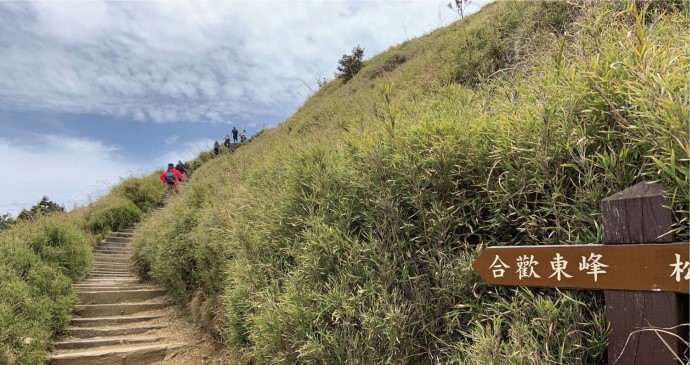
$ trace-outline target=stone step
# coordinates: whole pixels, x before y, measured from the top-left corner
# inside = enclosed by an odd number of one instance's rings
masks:
[[[88,278],[80,283],[79,285],[94,285],[92,284],[101,285],[120,285],[139,284],[140,279],[134,278]]]
[[[97,261],[101,258],[104,259],[118,259],[129,260],[130,256],[130,252],[106,253],[105,253],[101,251],[95,251],[93,252],[94,256],[94,260]],[[126,263],[129,261],[125,261],[121,263]],[[108,250],[111,251],[113,250]]]
[[[120,255],[127,258],[131,255],[131,251],[127,250],[113,249],[99,249],[93,251],[94,256],[95,255],[110,256],[116,255]]]
[[[115,278],[130,277],[135,277],[133,274],[127,271],[116,272],[108,271],[107,272],[103,271],[95,271],[90,274],[90,278],[107,278],[111,277]]]
[[[55,354],[50,357],[49,365],[91,365],[95,364],[110,365],[141,365],[148,364],[165,359],[166,355],[173,354],[185,345],[177,342],[167,344],[139,345],[134,345],[122,347],[99,349],[95,349]]]
[[[111,266],[121,268],[130,266],[130,264],[128,263],[109,262],[94,262],[94,266],[98,265],[105,266]]]
[[[122,302],[140,301],[152,299],[161,296],[165,294],[165,290],[161,289],[143,289],[139,290],[117,291],[97,291],[79,292],[78,297],[82,304],[110,304]]]
[[[131,237],[124,237],[110,236],[108,237],[101,241],[103,243],[127,243],[131,242]]]
[[[93,272],[89,277],[94,279],[101,278],[134,278],[134,275],[128,272],[123,272],[119,273],[109,272],[105,273],[101,272]]]
[[[94,261],[94,265],[99,264],[108,264],[127,265],[130,261],[129,256],[130,258],[130,253],[110,253],[94,252]],[[100,256],[98,257],[95,256],[97,254]]]
[[[108,247],[110,248],[106,248],[100,247],[102,248],[96,248],[92,251],[94,255],[95,254],[110,255],[117,254],[121,255],[128,256],[130,255],[132,251],[128,249],[118,248]]]
[[[134,275],[127,273],[116,274],[112,273],[94,273],[90,274],[89,278],[134,278]]]
[[[119,233],[134,233],[134,228],[123,228],[125,229],[121,229],[120,228]]]
[[[105,253],[101,251],[93,251],[95,261],[99,258],[104,258],[108,259],[119,258],[128,260],[129,259],[131,255],[130,254],[131,251],[125,251],[114,253]],[[114,251],[112,250],[104,250],[107,251]]]
[[[129,270],[130,266],[130,265],[123,264],[103,263],[95,263],[93,269],[104,269],[109,270],[107,269],[122,270]]]
[[[102,244],[96,245],[93,250],[104,249],[127,249],[131,246],[127,244],[111,243],[104,243]]]
[[[153,315],[132,315],[130,316],[122,316],[100,317],[84,318],[76,317],[71,319],[70,326],[75,327],[87,327],[104,326],[125,324],[132,323],[144,323],[151,320],[161,318],[161,316]]]
[[[148,332],[162,329],[168,327],[164,325],[154,325],[132,326],[123,325],[125,326],[90,327],[68,327],[66,330],[69,336],[80,338],[105,337],[134,335],[143,334]]]
[[[94,265],[104,264],[106,265],[113,264],[117,264],[122,265],[127,264],[131,261],[125,258],[109,258],[111,259],[105,258],[96,258],[94,262]]]
[[[97,272],[106,273],[110,272],[115,273],[129,273],[130,271],[128,267],[111,268],[99,267],[94,267],[92,271],[93,272]]]
[[[128,245],[132,242],[133,238],[132,239],[133,235],[128,237],[107,237],[99,241],[98,242],[97,246],[104,245]]]
[[[130,273],[129,269],[105,269],[99,268],[92,271],[90,272],[93,274],[97,273],[100,274],[106,274],[110,273],[115,274],[121,274],[123,273],[128,274]]]
[[[88,318],[92,317],[115,316],[129,315],[141,312],[160,309],[170,306],[166,303],[120,303],[118,304],[97,304],[77,305],[77,314],[82,317]]]
[[[99,339],[87,339],[56,342],[54,344],[54,349],[59,350],[90,349],[107,346],[139,344],[149,344],[162,341],[165,338],[156,336],[138,336],[136,337],[122,337]]]
[[[84,292],[119,291],[131,291],[149,289],[159,289],[159,288],[152,286],[120,285],[122,286],[112,285],[106,286],[89,286],[77,287],[76,289],[78,293]]]
[[[121,237],[117,238],[107,238],[97,244],[96,247],[103,246],[112,246],[125,247],[129,246],[130,242],[132,241],[131,238],[124,238]]]
[[[128,256],[131,251],[126,249],[114,248],[98,248],[93,251],[94,255],[96,254],[111,255],[123,255]]]
[[[122,282],[121,278],[113,278],[112,280],[108,278],[91,278],[74,285],[75,288],[102,287],[132,287],[139,286],[156,287],[154,285],[139,281],[141,279],[131,280],[131,278],[127,281]]]
[[[124,285],[128,283],[139,283],[141,279],[135,278],[110,278],[104,277],[106,278],[87,278],[78,285],[87,284],[99,284],[108,285],[112,284],[119,285]]]
[[[128,264],[130,261],[128,256],[120,255],[110,255],[94,254],[94,262],[97,263],[111,263]]]

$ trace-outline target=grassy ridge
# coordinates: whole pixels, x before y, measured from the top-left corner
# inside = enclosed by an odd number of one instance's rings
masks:
[[[353,363],[425,364],[554,363],[590,364],[605,363],[606,331],[601,298],[589,292],[487,287],[473,272],[470,264],[485,245],[568,244],[598,241],[601,235],[599,203],[604,197],[640,181],[658,181],[668,188],[677,239],[688,239],[688,195],[690,149],[688,145],[688,9],[674,4],[637,5],[603,4],[579,8],[574,4],[502,2],[429,35],[405,43],[367,61],[363,70],[346,85],[336,80],[321,89],[291,118],[231,154],[202,165],[183,194],[173,199],[165,211],[144,224],[134,242],[139,271],[165,283],[183,301],[190,300],[198,320],[256,364],[320,364]]]
[[[0,233],[0,325],[0,364],[44,364],[53,336],[62,331],[69,320],[76,301],[76,294],[70,284],[84,278],[91,270],[93,261],[92,248],[106,233],[132,224],[139,220],[144,212],[149,210],[159,202],[165,188],[154,175],[146,177],[125,179],[107,195],[86,207],[79,208],[71,212],[37,216],[33,221],[18,221],[10,228]]]

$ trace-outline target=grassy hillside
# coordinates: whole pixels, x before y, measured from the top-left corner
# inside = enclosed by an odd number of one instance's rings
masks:
[[[0,232],[0,364],[6,365],[21,364],[40,364],[44,363],[54,336],[62,331],[70,319],[76,300],[76,294],[71,284],[82,279],[91,271],[93,260],[92,249],[99,239],[112,230],[131,225],[136,222],[161,199],[164,189],[155,175],[145,177],[133,177],[124,180],[107,195],[87,206],[68,213],[39,214],[28,220],[15,222],[9,229]]]
[[[658,181],[668,189],[677,239],[688,239],[688,195],[690,149],[688,145],[688,8],[674,3],[577,5],[569,3],[501,2],[429,35],[411,40],[373,57],[348,84],[337,79],[321,88],[289,119],[236,150],[200,166],[182,194],[172,199],[165,210],[146,222],[135,238],[136,261],[140,272],[164,283],[183,303],[188,301],[197,320],[231,347],[241,351],[248,363],[265,364],[484,364],[605,363],[606,331],[601,295],[592,292],[489,287],[470,268],[475,257],[486,245],[569,244],[599,241],[601,234],[599,200],[639,181]]]

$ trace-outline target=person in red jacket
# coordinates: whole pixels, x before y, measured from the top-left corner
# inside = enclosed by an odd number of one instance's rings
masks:
[[[176,169],[172,163],[168,163],[168,169],[160,175],[160,179],[163,183],[167,184],[170,190],[177,191],[177,187],[182,179],[184,179],[184,175],[180,171]]]

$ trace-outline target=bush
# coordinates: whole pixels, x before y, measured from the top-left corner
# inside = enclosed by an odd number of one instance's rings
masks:
[[[88,225],[91,232],[95,234],[104,235],[109,232],[132,226],[135,223],[139,221],[143,213],[131,200],[120,198],[115,198],[113,202],[107,206],[94,211],[91,215],[88,221]]]
[[[154,173],[144,177],[130,177],[121,181],[113,190],[115,194],[130,200],[144,213],[148,212],[155,208],[160,202],[165,192],[165,187],[159,179],[157,174]]]
[[[0,364],[39,364],[45,361],[49,344],[53,334],[62,330],[69,320],[76,297],[71,285],[71,280],[83,277],[89,269],[92,261],[90,245],[84,236],[80,235],[67,215],[39,217],[36,222],[18,222],[0,236],[0,319]]]
[[[43,261],[56,266],[68,277],[74,282],[85,277],[87,273],[91,270],[93,259],[91,244],[83,233],[68,220],[55,217],[47,217],[38,222],[37,227],[32,227],[28,230],[31,232],[22,238],[22,242],[26,242],[41,259]]]
[[[337,70],[336,77],[343,79],[345,83],[346,82],[352,79],[361,69],[363,65],[362,61],[364,49],[359,46],[352,49],[352,54],[348,55],[343,55],[341,59],[338,61],[339,65],[338,64]]]

